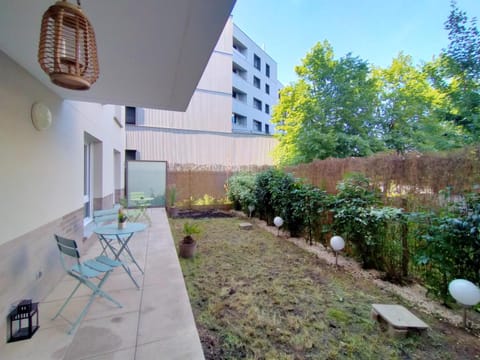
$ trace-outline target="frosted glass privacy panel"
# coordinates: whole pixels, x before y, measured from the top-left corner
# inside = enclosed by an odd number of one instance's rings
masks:
[[[128,204],[129,207],[151,207],[149,206],[161,207],[165,206],[166,180],[166,162],[160,161],[127,161],[127,177],[126,188]]]

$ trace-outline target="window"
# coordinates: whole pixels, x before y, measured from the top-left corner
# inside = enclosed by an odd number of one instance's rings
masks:
[[[262,124],[261,122],[257,120],[253,120],[253,129],[258,132],[261,132],[262,130]]]
[[[244,103],[246,103],[247,99],[246,100],[247,96],[246,93],[234,87],[232,89],[232,98],[233,98]]]
[[[240,115],[236,113],[232,113],[232,122],[235,126],[236,127],[246,127],[247,123],[247,118],[244,116]]]
[[[255,54],[254,55],[254,67],[258,70],[260,71],[261,69],[261,60],[259,56]]]
[[[126,149],[125,152],[125,164],[128,161],[133,161],[137,159],[137,150]]]
[[[253,78],[253,84],[256,88],[260,89],[261,86],[260,79],[255,76]]]
[[[270,68],[269,64],[266,64],[265,67],[265,72],[267,77],[270,77]]]
[[[256,107],[256,109],[261,111],[262,109],[262,102],[259,100],[255,98],[253,100],[253,105],[255,109]]]
[[[265,124],[265,132],[266,134],[270,134],[269,127],[269,125],[267,124]]]
[[[270,94],[270,88],[269,84],[265,84],[265,90],[266,94]]]
[[[134,107],[128,107],[128,105],[125,109],[125,120],[126,124],[131,124],[135,125],[136,123],[136,108]]]
[[[270,109],[269,104],[265,104],[265,113],[270,114]]]

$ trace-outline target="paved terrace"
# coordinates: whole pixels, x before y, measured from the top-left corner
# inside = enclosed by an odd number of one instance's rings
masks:
[[[107,300],[97,297],[86,316],[74,334],[68,336],[69,323],[60,317],[54,321],[50,320],[77,283],[70,275],[65,277],[45,300],[39,304],[40,328],[32,339],[18,342],[0,345],[0,359],[5,360],[38,359],[69,360],[84,359],[107,360],[204,359],[199,338],[169,226],[166,214],[164,209],[149,209],[149,215],[152,220],[152,226],[145,231],[134,235],[129,245],[134,255],[145,272],[143,276],[131,266],[134,276],[140,286],[139,291],[121,267],[117,268],[105,284],[103,288],[122,304],[124,308],[118,308]],[[73,322],[83,308],[89,298],[90,290],[82,285],[65,309],[61,316]],[[84,258],[93,257],[100,253],[100,244],[95,242]]]

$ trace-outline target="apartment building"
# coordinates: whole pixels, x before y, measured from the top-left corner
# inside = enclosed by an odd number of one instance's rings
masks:
[[[180,112],[136,107],[126,107],[126,147],[127,159],[146,160],[164,160],[172,164],[220,165],[235,167],[251,165],[273,165],[271,153],[277,142],[272,136],[275,130],[270,121],[273,108],[278,100],[278,92],[280,85],[277,79],[277,63],[234,24],[230,16],[213,51],[186,111]]]
[[[233,28],[233,49],[232,70],[233,74],[232,83],[232,132],[264,133],[268,135],[274,133],[274,127],[270,121],[273,107],[278,103],[278,92],[280,88],[280,84],[277,79],[277,64],[266,52],[251,39],[238,27],[234,23]]]

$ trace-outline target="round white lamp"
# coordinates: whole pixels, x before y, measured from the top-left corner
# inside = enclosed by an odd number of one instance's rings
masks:
[[[255,205],[254,204],[250,204],[249,206],[248,204],[249,216],[250,217],[252,217],[252,212],[254,211],[255,207]]]
[[[284,222],[282,218],[278,216],[276,216],[273,221],[275,226],[277,227],[277,236],[279,236],[279,230],[281,226],[282,226]]]
[[[330,245],[334,251],[335,253],[335,265],[338,266],[338,252],[342,250],[343,250],[344,246],[345,246],[345,242],[343,238],[339,236],[333,236],[330,240]]]
[[[31,112],[31,116],[32,122],[34,126],[38,131],[42,131],[47,129],[51,126],[52,122],[52,117],[51,113],[49,109],[44,103],[37,102],[32,105]]]
[[[456,279],[451,281],[448,287],[450,293],[455,300],[459,303],[464,306],[463,323],[465,328],[467,324],[466,313],[467,307],[474,306],[480,302],[480,289],[476,285],[469,281],[464,279]]]

